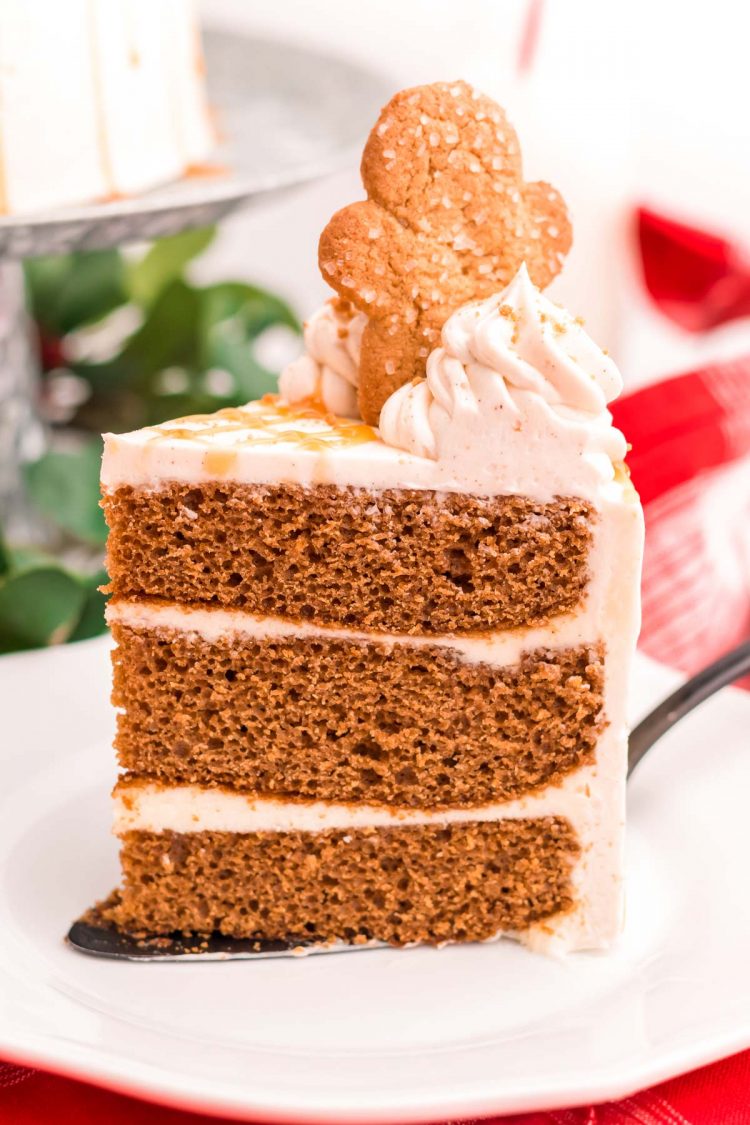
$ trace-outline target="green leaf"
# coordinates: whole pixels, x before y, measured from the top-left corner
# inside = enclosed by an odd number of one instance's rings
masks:
[[[286,326],[298,333],[302,331],[302,326],[290,306],[280,298],[257,287],[241,282],[222,282],[201,289],[203,319],[207,327],[232,317],[240,317],[248,337],[255,337],[271,326],[278,325]]]
[[[59,333],[63,335],[80,326],[94,322],[127,302],[125,269],[122,257],[118,250],[104,250],[73,256],[72,268],[60,292],[57,317]]]
[[[35,504],[62,529],[88,543],[99,545],[106,541],[107,529],[99,504],[100,494],[99,481],[101,454],[101,442],[94,439],[75,452],[50,451],[37,461],[28,465],[25,471],[28,490]]]
[[[170,282],[151,307],[143,324],[126,343],[119,360],[127,372],[126,382],[143,393],[150,389],[154,376],[167,368],[175,366],[195,371],[199,368],[200,346],[200,300],[198,292],[183,281],[178,280]]]
[[[104,617],[107,596],[99,591],[99,587],[108,583],[108,576],[106,571],[102,570],[91,576],[81,580],[84,591],[84,600],[82,608],[77,624],[68,638],[70,642],[87,639],[98,635],[106,631],[106,623]]]
[[[26,281],[28,306],[32,316],[46,332],[54,335],[58,334],[57,312],[60,292],[71,268],[71,255],[29,259],[24,262],[24,270]]]
[[[209,329],[206,342],[206,365],[208,369],[217,368],[228,371],[234,378],[234,397],[244,402],[277,390],[277,376],[268,370],[255,359],[252,342],[248,337],[239,318],[220,322]]]
[[[206,370],[217,368],[227,371],[234,377],[234,401],[245,401],[275,390],[277,383],[276,375],[258,362],[253,349],[254,340],[268,328],[280,326],[299,332],[302,328],[291,308],[282,300],[254,286],[239,282],[224,282],[201,289],[203,332],[202,367]]]
[[[103,395],[130,390],[145,398],[156,392],[154,386],[156,376],[169,367],[181,367],[194,372],[200,370],[201,334],[199,293],[182,280],[170,282],[148,311],[142,324],[126,341],[119,355],[107,362],[97,364],[83,363],[71,364],[71,370],[87,381],[93,392]]]
[[[32,548],[9,548],[10,565],[9,569],[12,574],[33,569],[44,568],[51,564],[58,565],[57,561],[47,553],[40,549],[31,547]]]
[[[60,337],[80,326],[96,321],[128,301],[124,261],[118,250],[101,250],[51,258],[35,259],[26,264],[26,272],[32,313],[47,334]]]
[[[168,283],[181,277],[188,262],[202,252],[214,238],[216,228],[203,228],[183,232],[157,241],[139,261],[130,264],[128,271],[129,290],[133,300],[144,307],[150,306],[162,290]]]
[[[11,560],[10,551],[5,539],[2,527],[0,525],[0,577],[6,574],[10,568],[11,564]]]
[[[7,652],[47,645],[67,639],[79,620],[86,596],[85,588],[75,577],[50,559],[47,563],[26,570],[12,571],[0,581],[0,651]]]

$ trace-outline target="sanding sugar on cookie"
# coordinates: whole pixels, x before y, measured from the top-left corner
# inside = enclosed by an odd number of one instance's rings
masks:
[[[463,81],[418,87],[400,92],[384,107],[366,143],[360,171],[368,199],[347,206],[334,215],[320,238],[319,263],[324,278],[336,291],[369,317],[362,339],[359,381],[359,407],[364,420],[376,426],[383,403],[399,386],[423,374],[428,354],[438,342],[440,329],[449,315],[467,301],[485,298],[505,287],[524,261],[534,284],[543,289],[558,274],[573,237],[563,197],[546,182],[524,182],[519,142],[501,107]]]

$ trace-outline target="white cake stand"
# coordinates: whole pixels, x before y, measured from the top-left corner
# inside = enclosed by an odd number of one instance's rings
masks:
[[[21,473],[23,463],[39,455],[44,446],[44,431],[35,409],[38,363],[27,327],[21,259],[109,247],[167,236],[185,229],[214,224],[234,210],[333,171],[352,155],[389,93],[388,80],[355,64],[317,51],[217,29],[204,34],[210,104],[215,107],[222,141],[203,172],[136,197],[22,216],[0,217],[0,524],[20,537],[33,537],[33,523],[24,503]]]

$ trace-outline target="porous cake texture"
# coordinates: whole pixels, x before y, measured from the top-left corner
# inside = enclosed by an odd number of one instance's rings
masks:
[[[168,784],[233,785],[248,791],[295,799],[350,801],[413,807],[446,807],[482,804],[514,797],[552,783],[593,758],[603,724],[603,647],[527,651],[516,665],[498,668],[483,662],[470,662],[438,645],[364,643],[326,636],[249,639],[230,634],[210,643],[195,633],[129,627],[118,623],[112,614],[115,641],[113,702],[120,708],[116,746],[120,765],[127,771]]]
[[[321,265],[340,296],[313,316],[305,331],[305,354],[282,373],[279,396],[106,439],[101,483],[107,521],[118,760],[123,772],[114,792],[115,830],[122,840],[123,886],[100,909],[108,922],[135,934],[212,933],[262,940],[351,944],[479,941],[509,935],[546,952],[608,948],[621,928],[627,682],[638,629],[642,515],[623,463],[627,446],[606,407],[622,386],[615,364],[572,317],[536,289],[556,273],[570,233],[564,203],[551,187],[524,182],[515,137],[497,106],[458,83],[406,91],[385,108],[366,152],[368,199],[335,217],[321,245]],[[417,177],[406,176],[405,154],[413,149]]]
[[[298,941],[318,937],[361,943],[375,938],[392,943],[488,940],[502,930],[521,930],[572,906],[570,868],[579,851],[575,835],[564,819],[550,817],[505,823],[326,830],[319,832],[258,833],[238,835],[218,832],[166,833],[132,832],[124,835],[122,857],[124,880],[121,901],[110,911],[110,918],[125,930],[161,933],[177,931],[284,936]]]
[[[251,612],[355,628],[411,633],[447,633],[535,625],[573,609],[582,598],[588,576],[587,565],[594,515],[591,505],[569,496],[541,504],[523,496],[480,496],[407,489],[369,490],[318,485],[272,484],[252,486],[213,480],[196,485],[172,484],[154,491],[124,487],[104,497],[105,514],[112,533],[108,553],[109,572],[119,596],[147,596],[188,603],[204,602]]]

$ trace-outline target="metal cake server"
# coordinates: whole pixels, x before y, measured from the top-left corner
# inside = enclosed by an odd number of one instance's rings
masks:
[[[382,942],[368,942],[360,945],[316,941],[308,936],[276,940],[236,939],[222,935],[192,936],[177,933],[166,936],[143,938],[122,933],[104,923],[94,908],[73,924],[65,939],[72,948],[89,955],[134,961],[176,961],[195,960],[208,961],[273,957],[322,953],[363,951],[384,946]],[[629,777],[654,744],[672,727],[702,702],[721,689],[750,672],[750,641],[738,646],[689,679],[647,715],[632,731],[629,739],[628,772]]]
[[[731,650],[690,678],[647,715],[631,732],[629,739],[628,765],[629,778],[650,748],[672,727],[701,703],[721,689],[735,682],[750,672],[750,640]]]

